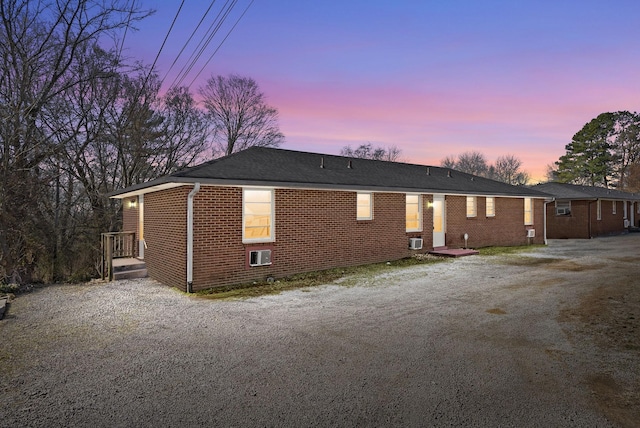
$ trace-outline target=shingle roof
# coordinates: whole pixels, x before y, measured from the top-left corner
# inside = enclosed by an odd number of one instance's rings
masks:
[[[550,196],[540,191],[524,186],[515,186],[445,168],[413,164],[362,159],[331,155],[261,147],[253,147],[243,151],[189,168],[147,183],[137,185],[111,193],[110,196],[121,197],[126,194],[146,193],[143,190],[169,183],[193,183],[198,182],[202,184],[287,187],[327,189],[386,191],[507,196],[532,197],[544,198]]]
[[[554,196],[556,199],[579,200],[615,199],[622,200],[640,200],[640,195],[601,187],[576,185],[564,183],[553,182],[549,182],[532,186],[536,189]]]

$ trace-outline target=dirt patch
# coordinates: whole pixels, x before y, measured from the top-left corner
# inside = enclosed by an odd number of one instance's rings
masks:
[[[499,308],[492,308],[494,309],[489,309],[485,312],[492,314],[501,315],[508,313],[507,312]]]
[[[578,272],[601,269],[605,265],[601,264],[590,264],[592,265],[580,264],[571,260],[560,260],[552,263],[547,266],[550,269],[560,270],[561,271]]]
[[[635,276],[620,276],[606,285],[597,288],[582,298],[578,305],[561,311],[558,318],[559,322],[572,322],[576,328],[575,341],[592,341],[601,354],[616,352],[617,358],[600,368],[598,372],[587,379],[587,383],[600,409],[610,418],[627,427],[636,427],[640,417],[640,392],[637,387],[637,381],[640,376],[637,361],[640,348],[640,287]]]

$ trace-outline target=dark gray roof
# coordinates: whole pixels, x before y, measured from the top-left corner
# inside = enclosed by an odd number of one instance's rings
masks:
[[[261,147],[253,147],[243,151],[189,168],[147,183],[141,184],[114,192],[109,196],[116,196],[134,192],[144,193],[144,189],[169,183],[193,183],[225,185],[246,185],[305,188],[435,193],[533,197],[543,198],[550,196],[540,191],[524,186],[515,186],[445,168],[404,163],[360,159],[331,155]]]
[[[640,200],[640,195],[601,187],[576,185],[564,183],[553,182],[549,182],[532,186],[537,190],[553,195],[556,199],[577,200],[617,199],[618,200]]]

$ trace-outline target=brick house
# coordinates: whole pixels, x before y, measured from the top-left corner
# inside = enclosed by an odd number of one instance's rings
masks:
[[[530,188],[513,186],[444,168],[402,163],[368,160],[279,149],[255,147],[148,182],[114,192],[109,196],[123,200],[123,230],[135,232],[139,244],[138,257],[144,258],[150,276],[165,284],[189,291],[331,268],[394,260],[441,247],[459,248],[465,245],[464,234],[470,247],[523,245],[529,243],[543,243],[544,206],[545,194]]]
[[[588,239],[593,237],[626,233],[630,227],[638,227],[640,219],[640,195],[618,191],[601,187],[575,185],[563,183],[550,182],[533,186],[537,190],[550,194],[554,197],[546,203],[547,237],[553,239],[576,238]]]

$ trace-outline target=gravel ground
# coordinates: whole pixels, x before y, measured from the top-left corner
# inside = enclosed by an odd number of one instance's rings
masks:
[[[640,325],[640,234],[581,241],[552,241],[549,246],[520,255],[467,257],[444,263],[403,268],[376,275],[364,275],[335,284],[245,300],[213,301],[183,294],[149,279],[46,287],[18,297],[9,307],[6,318],[0,322],[0,427],[124,426],[432,426],[597,427],[637,426],[640,416]]]

